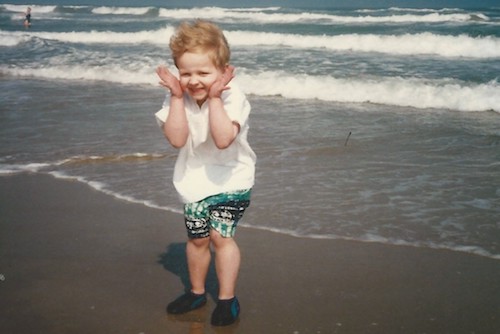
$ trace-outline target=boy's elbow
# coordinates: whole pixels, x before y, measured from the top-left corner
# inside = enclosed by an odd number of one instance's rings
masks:
[[[216,147],[221,150],[225,149],[229,147],[231,143],[227,143],[223,142],[225,143],[216,143]]]
[[[167,139],[171,146],[175,148],[175,149],[179,149],[185,146],[186,142],[186,140],[180,140],[177,138],[171,138],[167,137]]]
[[[228,148],[234,141],[235,138],[222,138],[224,139],[215,140],[214,142],[217,148],[221,150]]]
[[[167,140],[170,144],[173,147],[177,149],[184,147],[187,141],[187,136],[186,138],[177,136],[170,136],[166,133],[165,132],[165,136]]]
[[[176,149],[181,149],[184,145],[170,141],[171,146]]]

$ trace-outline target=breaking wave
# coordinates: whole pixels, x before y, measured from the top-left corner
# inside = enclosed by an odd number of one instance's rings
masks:
[[[281,96],[286,98],[303,99],[316,99],[320,100],[353,103],[361,103],[365,102],[398,106],[408,106],[418,108],[434,108],[464,111],[492,111],[500,112],[500,84],[496,81],[480,84],[465,83],[454,79],[445,79],[437,80],[413,78],[391,77],[382,77],[366,79],[358,78],[337,78],[329,76],[319,76],[303,74],[294,74],[275,71],[267,71],[259,74],[239,68],[235,81],[240,82],[246,93],[261,96]],[[118,66],[100,67],[80,65],[78,66],[57,66],[49,68],[29,69],[10,68],[0,67],[0,73],[6,73],[16,76],[37,77],[47,79],[87,80],[91,81],[96,80],[127,84],[135,84],[158,85],[153,68],[144,68],[140,71],[128,71]]]
[[[370,52],[400,55],[432,55],[442,57],[461,57],[482,59],[487,58],[500,58],[500,38],[491,36],[481,37],[474,37],[466,35],[451,36],[428,33],[393,35],[361,34],[346,34],[329,36],[325,35],[308,35],[245,31],[239,30],[235,31],[227,31],[226,35],[230,44],[235,47],[249,47],[260,46],[283,47],[302,49],[310,49],[314,48],[345,52]],[[164,45],[174,31],[173,27],[167,25],[164,29],[130,32],[95,31],[85,32],[10,32],[0,31],[0,45],[7,46],[13,46],[26,42],[32,38],[37,38],[72,43],[101,44],[135,44],[144,43]]]

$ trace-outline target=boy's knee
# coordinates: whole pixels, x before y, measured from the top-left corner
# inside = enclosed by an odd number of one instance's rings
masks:
[[[215,248],[220,247],[225,245],[234,243],[234,239],[231,237],[224,237],[218,232],[214,230],[211,230],[210,237],[210,239]]]
[[[210,238],[208,237],[204,237],[206,238],[190,238],[188,241],[188,243],[198,248],[210,247],[209,246],[210,242]]]

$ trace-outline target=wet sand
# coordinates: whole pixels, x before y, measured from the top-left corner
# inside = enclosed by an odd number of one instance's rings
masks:
[[[47,175],[24,174],[0,177],[0,333],[48,333],[52,334],[85,333],[130,333],[134,334],[183,333],[420,333],[496,333],[500,325],[500,261],[478,256],[450,251],[333,240],[317,240],[293,237],[240,227],[236,235],[242,254],[242,264],[238,286],[238,295],[242,308],[241,318],[236,325],[223,328],[212,327],[209,322],[217,290],[215,272],[212,267],[208,279],[209,303],[202,309],[183,316],[166,316],[165,305],[181,293],[187,284],[187,271],[185,263],[185,233],[181,215],[119,200],[94,190],[82,183],[56,179]]]

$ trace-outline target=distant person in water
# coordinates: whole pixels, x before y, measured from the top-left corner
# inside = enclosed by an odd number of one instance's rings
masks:
[[[25,13],[24,26],[26,28],[30,28],[31,26],[31,9],[32,8],[28,7]]]

